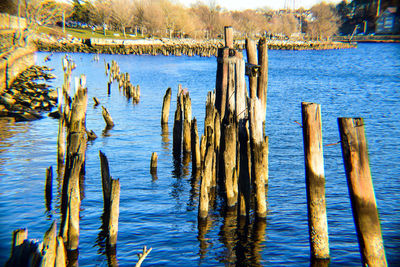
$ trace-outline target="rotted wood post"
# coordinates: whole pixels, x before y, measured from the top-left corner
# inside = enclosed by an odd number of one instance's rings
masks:
[[[233,49],[233,28],[230,26],[226,26],[224,27],[225,43],[225,47],[227,47],[231,49]]]
[[[101,164],[101,172],[103,189],[104,211],[104,221],[106,225],[104,225],[104,229],[107,233],[107,241],[109,246],[114,247],[117,241],[118,227],[119,210],[120,190],[120,184],[119,179],[114,179],[110,176],[108,160],[105,154],[99,151],[99,155]]]
[[[302,122],[304,149],[305,168],[306,180],[307,205],[308,211],[309,237],[312,257],[318,259],[327,259],[330,257],[328,231],[326,208],[325,191],[324,158],[323,159],[322,126],[320,105],[312,103],[303,102],[301,105],[302,115]]]
[[[45,233],[43,241],[43,247],[42,251],[43,257],[41,262],[41,266],[55,266],[57,249],[57,241],[56,224],[57,223],[53,222],[49,230]]]
[[[265,37],[264,37],[259,40],[258,49],[258,65],[260,65],[260,69],[258,78],[257,87],[257,95],[259,99],[260,99],[263,106],[264,110],[266,110],[267,100],[268,75],[268,48]]]
[[[11,255],[13,255],[15,251],[15,248],[21,245],[24,241],[28,239],[28,229],[24,228],[20,229],[18,229],[13,231],[12,244]]]
[[[264,137],[263,125],[263,121],[265,117],[263,112],[264,108],[261,102],[258,98],[254,98],[250,100],[249,109],[251,149],[252,153],[252,174],[253,188],[255,189],[256,209],[256,216],[260,218],[265,218],[267,213],[266,200],[266,193],[265,191],[268,184],[268,137]]]
[[[225,182],[225,187],[227,203],[227,207],[232,207],[236,205],[237,201],[237,169],[236,165],[237,155],[237,149],[236,144],[237,136],[236,127],[235,123],[231,123],[223,127],[223,149],[222,153],[223,161],[223,171]]]
[[[191,125],[191,138],[192,158],[192,167],[193,173],[196,173],[201,167],[201,159],[200,148],[198,131],[197,122],[196,118],[193,118]]]
[[[175,158],[180,158],[182,146],[182,131],[183,123],[182,119],[183,115],[183,100],[181,87],[180,86],[178,91],[177,98],[177,103],[174,120],[173,133],[173,153]]]
[[[55,267],[65,267],[66,265],[66,259],[64,242],[61,236],[57,236],[57,245],[56,252]]]
[[[191,100],[189,94],[189,92],[186,92],[183,96],[183,109],[184,113],[183,130],[183,152],[186,153],[190,153],[191,151],[191,127],[192,115]]]
[[[164,95],[162,108],[161,123],[162,125],[167,124],[168,124],[169,114],[170,110],[171,94],[171,88],[168,88],[166,91],[165,95]]]
[[[103,106],[102,107],[102,113],[104,120],[106,123],[106,128],[108,128],[109,129],[114,127],[114,123],[110,114],[107,109]]]
[[[50,167],[46,169],[46,173],[45,190],[45,202],[47,210],[50,211],[51,207],[52,193],[53,173],[53,170],[51,165]]]
[[[364,122],[362,118],[338,118],[340,136],[342,152],[353,214],[362,260],[364,266],[387,266],[386,258],[381,231],[380,223],[369,164],[367,143],[364,130]]]
[[[114,247],[116,245],[118,232],[119,207],[120,197],[120,184],[119,179],[112,179],[111,189],[110,206],[110,216],[108,228],[109,238],[109,244]]]
[[[67,121],[67,127],[68,131],[67,138],[67,148],[65,169],[61,200],[61,222],[60,233],[67,245],[67,250],[75,250],[78,248],[79,240],[79,222],[80,200],[79,175],[84,172],[83,171],[85,159],[85,153],[87,140],[85,123],[86,119],[87,97],[87,88],[85,88],[85,78],[82,76],[79,83],[69,114]]]

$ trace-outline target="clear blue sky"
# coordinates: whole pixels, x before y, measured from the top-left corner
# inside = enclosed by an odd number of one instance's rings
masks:
[[[312,7],[316,3],[322,2],[322,0],[214,0],[216,3],[218,5],[229,10],[234,10],[255,9],[259,8],[268,7],[274,9],[283,9],[285,6],[286,2],[292,9],[294,4],[296,9],[300,7],[308,8]],[[177,0],[188,7],[193,3],[197,2],[197,0]],[[332,3],[337,4],[342,0],[324,0],[328,3]],[[208,4],[211,0],[202,0],[203,3]]]

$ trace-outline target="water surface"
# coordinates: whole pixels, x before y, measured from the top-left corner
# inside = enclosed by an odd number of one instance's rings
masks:
[[[99,150],[103,151],[109,159],[111,176],[120,179],[121,193],[117,258],[120,266],[129,266],[137,262],[137,255],[144,245],[154,248],[143,265],[186,266],[190,265],[219,266],[229,263],[276,266],[306,266],[310,265],[302,136],[301,128],[293,121],[301,121],[300,102],[307,101],[321,104],[324,144],[336,143],[339,139],[337,117],[363,117],[369,148],[371,169],[388,263],[393,266],[400,263],[400,216],[400,150],[400,44],[360,44],[358,49],[322,51],[269,51],[269,82],[266,132],[270,139],[268,213],[266,224],[254,222],[249,229],[234,230],[235,220],[218,207],[211,214],[207,225],[197,225],[198,181],[192,178],[190,163],[177,173],[174,167],[172,155],[172,130],[178,84],[188,88],[192,101],[193,116],[198,120],[199,132],[203,131],[206,94],[215,87],[216,58],[115,55],[100,55],[100,62],[95,62],[90,54],[69,54],[77,64],[74,76],[86,73],[89,98],[87,113],[87,128],[95,131],[99,138],[88,144],[83,198],[81,208],[79,265],[84,266],[107,266],[105,246],[100,234],[103,208],[100,171]],[[30,238],[41,239],[53,220],[59,221],[59,178],[54,179],[52,210],[46,211],[44,199],[45,169],[53,165],[57,178],[56,150],[58,121],[47,117],[39,121],[12,123],[0,119],[0,265],[8,258],[12,233],[15,228],[28,227]],[[340,145],[324,147],[327,207],[331,257],[331,266],[359,266],[361,262],[349,198]],[[103,63],[117,60],[122,72],[130,72],[132,83],[141,86],[141,100],[135,105],[125,99],[114,84],[111,95],[107,96],[107,79]],[[168,87],[173,88],[168,135],[162,135],[160,120],[163,95]],[[58,78],[51,85],[58,88],[62,83],[61,59],[65,53],[55,53],[49,62],[42,62],[47,53],[37,53],[37,64],[52,67]],[[100,107],[93,107],[92,96],[97,97],[109,111],[116,125],[106,133]],[[158,153],[158,179],[153,179],[149,172],[151,152]]]

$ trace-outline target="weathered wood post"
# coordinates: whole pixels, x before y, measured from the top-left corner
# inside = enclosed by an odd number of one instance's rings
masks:
[[[104,229],[107,234],[107,241],[109,246],[114,247],[117,241],[118,227],[119,210],[120,190],[120,184],[119,179],[114,179],[110,176],[108,160],[105,154],[100,151],[99,150],[99,154],[101,166],[101,173],[103,190],[104,210],[104,215],[103,221],[105,222]]]
[[[173,133],[173,151],[174,157],[176,160],[180,159],[182,143],[182,135],[183,119],[182,121],[183,115],[183,99],[181,85],[179,85],[179,87],[177,95],[177,103],[174,120]]]
[[[67,250],[75,250],[78,248],[79,240],[79,221],[80,197],[79,176],[83,172],[85,157],[86,143],[87,143],[85,122],[86,118],[87,98],[87,88],[85,88],[85,79],[82,75],[79,83],[66,123],[68,129],[67,138],[67,147],[66,160],[63,184],[61,200],[61,222],[60,233],[67,245]]]
[[[12,255],[14,254],[15,250],[15,248],[19,246],[27,239],[28,239],[28,229],[24,228],[22,229],[18,229],[13,231],[12,243],[11,254]]]
[[[104,120],[106,123],[106,128],[107,128],[111,129],[110,128],[114,127],[114,123],[111,116],[108,111],[103,105],[102,107],[102,113]]]
[[[250,107],[249,112],[251,140],[252,160],[252,174],[253,188],[255,189],[256,207],[256,213],[257,217],[261,218],[265,218],[267,213],[266,202],[266,196],[265,189],[268,184],[268,137],[265,137],[263,129],[263,123],[265,116],[262,114],[265,114],[261,101],[257,98],[252,98],[249,105]]]
[[[376,202],[369,163],[367,143],[364,131],[364,122],[362,118],[338,118],[338,122],[341,142],[342,152],[354,219],[362,260],[364,266],[387,266],[386,258],[381,231],[380,222]]]
[[[55,266],[57,249],[57,241],[56,236],[57,238],[56,229],[56,224],[57,223],[53,222],[49,230],[45,233],[43,241],[43,247],[42,251],[43,257],[41,262],[41,266]]]
[[[306,186],[309,230],[309,237],[311,252],[311,257],[318,259],[327,259],[330,257],[327,219],[326,209],[325,190],[324,159],[323,158],[322,131],[322,126],[320,105],[312,103],[303,102],[301,105],[302,117],[302,122],[304,149],[305,170],[306,178]]]
[[[162,108],[161,123],[162,125],[167,124],[168,124],[169,113],[170,109],[171,95],[171,88],[168,88],[166,91],[165,95],[164,95]]]
[[[256,65],[258,64],[257,55],[257,49],[255,41],[251,39],[247,38],[246,39],[246,51],[248,62],[248,63],[252,65]],[[256,73],[249,73],[249,86],[250,98],[253,98],[257,96],[257,78]]]
[[[197,173],[200,170],[201,166],[201,157],[200,150],[199,137],[198,133],[197,122],[196,118],[193,118],[191,125],[191,138],[192,158],[192,169],[193,173]]]
[[[157,177],[157,161],[158,157],[156,152],[153,152],[151,156],[150,168],[150,172],[154,179],[155,178]]]
[[[189,92],[186,92],[183,96],[183,109],[184,113],[183,128],[183,152],[186,153],[190,153],[191,151],[191,129],[192,115],[191,100],[189,94]]]
[[[111,187],[110,208],[110,217],[109,221],[108,230],[109,243],[112,247],[116,246],[118,231],[119,208],[120,196],[120,184],[119,179],[112,179]]]
[[[61,236],[57,236],[57,247],[56,252],[55,267],[65,267],[66,265],[66,259],[64,242]]]
[[[268,48],[265,37],[264,37],[259,40],[258,49],[258,65],[260,65],[260,67],[257,86],[257,95],[261,102],[263,106],[263,110],[266,110],[267,100],[268,75]]]
[[[46,173],[45,188],[45,202],[47,210],[48,211],[52,210],[51,209],[52,193],[53,174],[53,170],[51,165],[50,167],[46,169]]]

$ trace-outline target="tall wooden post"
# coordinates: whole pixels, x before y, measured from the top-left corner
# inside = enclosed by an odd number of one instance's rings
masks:
[[[312,103],[303,102],[301,105],[302,116],[304,151],[306,182],[308,216],[309,232],[309,236],[311,251],[311,257],[319,259],[326,259],[330,257],[329,250],[329,244],[327,218],[326,211],[325,188],[324,163],[323,155],[322,134],[322,127],[320,105]]]
[[[246,39],[246,51],[248,63],[253,65],[257,65],[258,61],[257,56],[257,50],[255,41],[251,39],[247,38]],[[253,73],[252,72],[249,76],[249,86],[250,98],[253,98],[257,96],[257,76]]]
[[[233,28],[230,26],[226,26],[224,27],[225,41],[225,47],[227,47],[231,49],[233,49]]]
[[[171,88],[168,88],[166,91],[165,95],[164,95],[162,108],[161,125],[168,124],[169,113],[170,109],[171,93]]]
[[[364,131],[364,122],[362,118],[338,118],[338,122],[341,142],[342,152],[354,219],[362,260],[364,266],[387,266],[387,264],[383,242],[379,218],[371,175],[368,154],[367,143]]]
[[[191,100],[189,94],[189,92],[186,92],[183,96],[183,108],[184,112],[183,129],[183,152],[188,154],[191,150],[191,129],[192,115]]]

